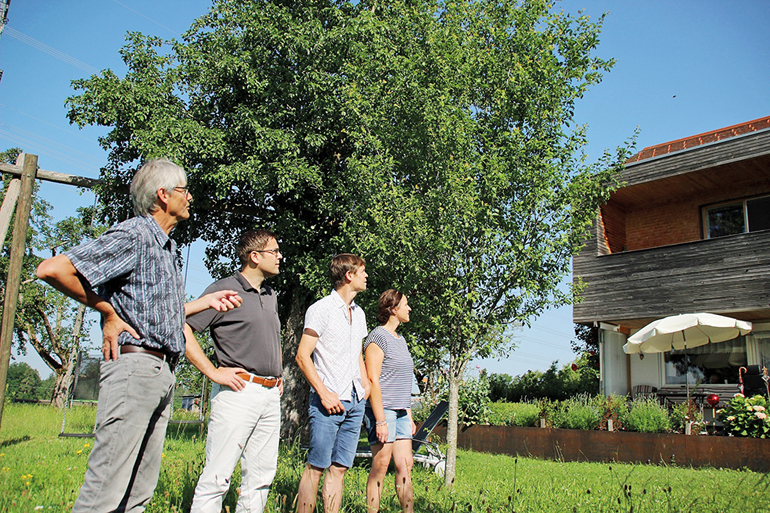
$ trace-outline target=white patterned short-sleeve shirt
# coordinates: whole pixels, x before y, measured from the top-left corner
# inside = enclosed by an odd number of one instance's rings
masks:
[[[363,399],[364,395],[359,363],[362,352],[362,343],[367,334],[366,320],[363,310],[353,302],[349,305],[352,319],[348,316],[348,306],[336,291],[314,303],[306,312],[304,328],[312,330],[319,336],[313,355],[314,366],[321,380],[329,391],[338,394],[340,400],[350,400],[354,388],[359,400]]]

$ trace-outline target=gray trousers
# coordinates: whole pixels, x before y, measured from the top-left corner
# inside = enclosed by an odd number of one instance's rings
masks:
[[[84,483],[72,512],[82,512],[143,511],[152,496],[158,480],[165,434],[168,422],[172,393],[175,377],[167,363],[154,356],[140,353],[120,354],[118,361],[101,362],[100,386],[97,410],[97,425],[94,447],[90,455]]]

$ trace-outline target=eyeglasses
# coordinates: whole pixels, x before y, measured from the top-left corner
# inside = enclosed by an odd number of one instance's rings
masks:
[[[272,249],[254,250],[257,252],[266,252],[271,253],[275,256],[277,257],[282,254],[278,248],[274,248],[276,249]]]
[[[188,187],[181,187],[177,186],[179,187],[174,187],[174,190],[178,191],[184,195],[187,195],[188,193]]]

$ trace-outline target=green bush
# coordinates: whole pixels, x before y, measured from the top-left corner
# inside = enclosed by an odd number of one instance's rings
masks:
[[[466,424],[486,424],[490,413],[489,404],[489,384],[487,378],[483,374],[478,378],[466,378],[463,382],[459,389],[459,422]]]
[[[637,398],[631,404],[628,412],[624,419],[621,420],[627,430],[648,433],[660,433],[669,431],[671,426],[669,415],[666,409],[658,403],[657,399],[653,398]]]
[[[602,418],[602,413],[590,396],[584,395],[579,396],[560,402],[555,409],[552,417],[553,427],[560,428],[593,430],[597,428]]]
[[[598,428],[601,430],[608,430],[608,420],[612,420],[613,426],[613,430],[618,431],[624,429],[624,420],[627,416],[629,411],[628,407],[627,396],[622,396],[612,395],[608,397],[600,395],[593,398],[594,403],[599,411],[602,412],[602,417]]]
[[[681,403],[674,405],[670,413],[671,429],[676,432],[681,433],[685,433],[685,426],[687,422],[692,422],[691,430],[691,434],[696,434],[700,433],[704,426],[702,414],[691,399],[689,403]]]
[[[467,373],[459,388],[458,407],[458,422],[465,424],[487,424],[490,413],[489,383],[486,375],[482,372],[478,378],[470,377]],[[423,394],[420,399],[420,404],[413,409],[413,418],[416,422],[420,422],[426,418],[440,400],[449,400],[449,392],[444,379],[441,387],[432,393]]]
[[[770,419],[768,419],[768,412],[770,404],[763,396],[759,395],[748,398],[738,394],[722,409],[718,413],[718,417],[723,423],[726,432],[735,436],[744,437],[766,438],[770,437]]]
[[[528,427],[536,427],[538,422],[540,408],[537,404],[529,402],[513,403],[503,402],[489,403],[490,414],[488,420],[490,425]]]

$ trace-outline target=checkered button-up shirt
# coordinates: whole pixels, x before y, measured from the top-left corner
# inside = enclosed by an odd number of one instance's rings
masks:
[[[120,318],[134,328],[141,337],[138,341],[127,332],[121,333],[118,340],[120,345],[129,344],[145,346],[181,356],[185,351],[184,328],[184,282],[176,263],[176,245],[151,216],[138,216],[118,224],[111,228],[101,236],[64,253],[77,270],[97,293],[111,304]]]
[[[352,301],[350,308],[351,318],[348,314],[348,306],[336,291],[313,304],[306,313],[304,328],[313,330],[319,337],[313,355],[314,366],[322,381],[328,390],[337,394],[340,400],[349,400],[354,389],[359,400],[363,398],[365,393],[362,383],[359,362],[362,352],[362,342],[367,334],[365,315],[362,309]]]

